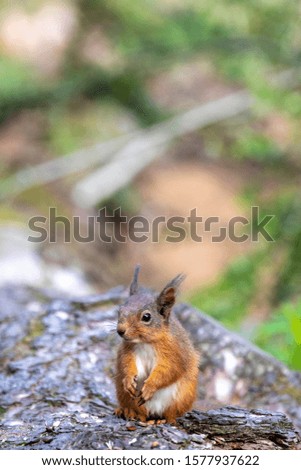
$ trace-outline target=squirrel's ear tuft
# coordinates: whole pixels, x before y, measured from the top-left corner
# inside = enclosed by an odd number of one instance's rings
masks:
[[[166,319],[168,319],[172,308],[175,302],[176,298],[177,290],[179,286],[183,281],[185,279],[185,275],[179,274],[167,284],[161,292],[157,299],[157,304],[159,313]]]
[[[141,266],[140,265],[136,265],[134,272],[134,274],[132,282],[130,286],[129,292],[130,296],[136,294],[138,291],[138,277]]]

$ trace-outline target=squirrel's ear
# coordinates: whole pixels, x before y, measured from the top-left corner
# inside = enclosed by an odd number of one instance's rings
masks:
[[[179,286],[185,278],[184,274],[180,274],[177,276],[167,284],[161,292],[157,299],[157,304],[159,313],[166,319],[168,319],[172,308],[175,302],[176,298],[177,290]]]
[[[130,296],[136,294],[138,291],[138,277],[141,266],[140,265],[136,265],[134,272],[134,274],[132,282],[130,286],[129,292]]]

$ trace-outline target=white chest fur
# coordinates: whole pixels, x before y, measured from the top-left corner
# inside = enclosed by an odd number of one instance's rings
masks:
[[[151,373],[152,370],[155,366],[157,361],[156,354],[154,349],[151,345],[145,344],[137,344],[135,348],[136,361],[136,365],[138,374],[138,389],[142,388],[143,383]],[[162,388],[155,393],[152,398],[145,403],[145,406],[150,414],[162,415],[164,411],[172,402],[175,398],[177,393],[178,387],[177,383],[175,383],[166,387]]]
[[[138,384],[143,382],[150,374],[156,363],[156,354],[154,349],[151,345],[147,344],[137,344],[135,347],[136,365],[138,374]]]

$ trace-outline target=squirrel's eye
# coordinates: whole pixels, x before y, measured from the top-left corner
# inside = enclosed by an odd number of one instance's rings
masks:
[[[148,312],[147,312],[143,314],[141,318],[142,321],[147,323],[148,322],[151,320],[151,314]]]

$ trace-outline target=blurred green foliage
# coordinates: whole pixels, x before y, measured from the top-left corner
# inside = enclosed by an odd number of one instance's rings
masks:
[[[249,128],[239,134],[232,147],[232,152],[233,157],[242,160],[250,160],[260,162],[262,162],[267,165],[270,163],[272,164],[276,163],[282,158],[282,154],[275,143],[268,138],[258,132],[253,131],[253,130]]]
[[[93,103],[89,102],[80,105],[68,106],[57,106],[50,109],[47,115],[48,121],[48,133],[47,138],[50,149],[57,155],[65,155],[80,148],[88,147],[102,140],[106,140],[108,135],[112,137],[116,137],[120,134],[119,123],[121,122],[126,129],[130,130],[134,130],[136,122],[125,109],[108,99],[96,100]]]
[[[233,262],[229,268],[216,284],[201,291],[192,296],[191,301],[194,305],[221,321],[229,328],[238,328],[248,312],[248,304],[252,301],[257,284],[257,273],[259,265],[265,261],[260,251],[251,256],[244,256]]]
[[[7,98],[11,97],[22,90],[31,89],[32,91],[36,84],[33,80],[33,78],[29,68],[24,64],[23,64],[18,61],[11,59],[7,57],[0,57],[0,61],[1,91],[1,103]]]
[[[254,334],[254,339],[259,346],[271,352],[274,356],[288,364],[292,369],[301,370],[301,300],[297,304],[288,303],[282,304],[280,308],[276,310],[268,321],[258,326]]]

